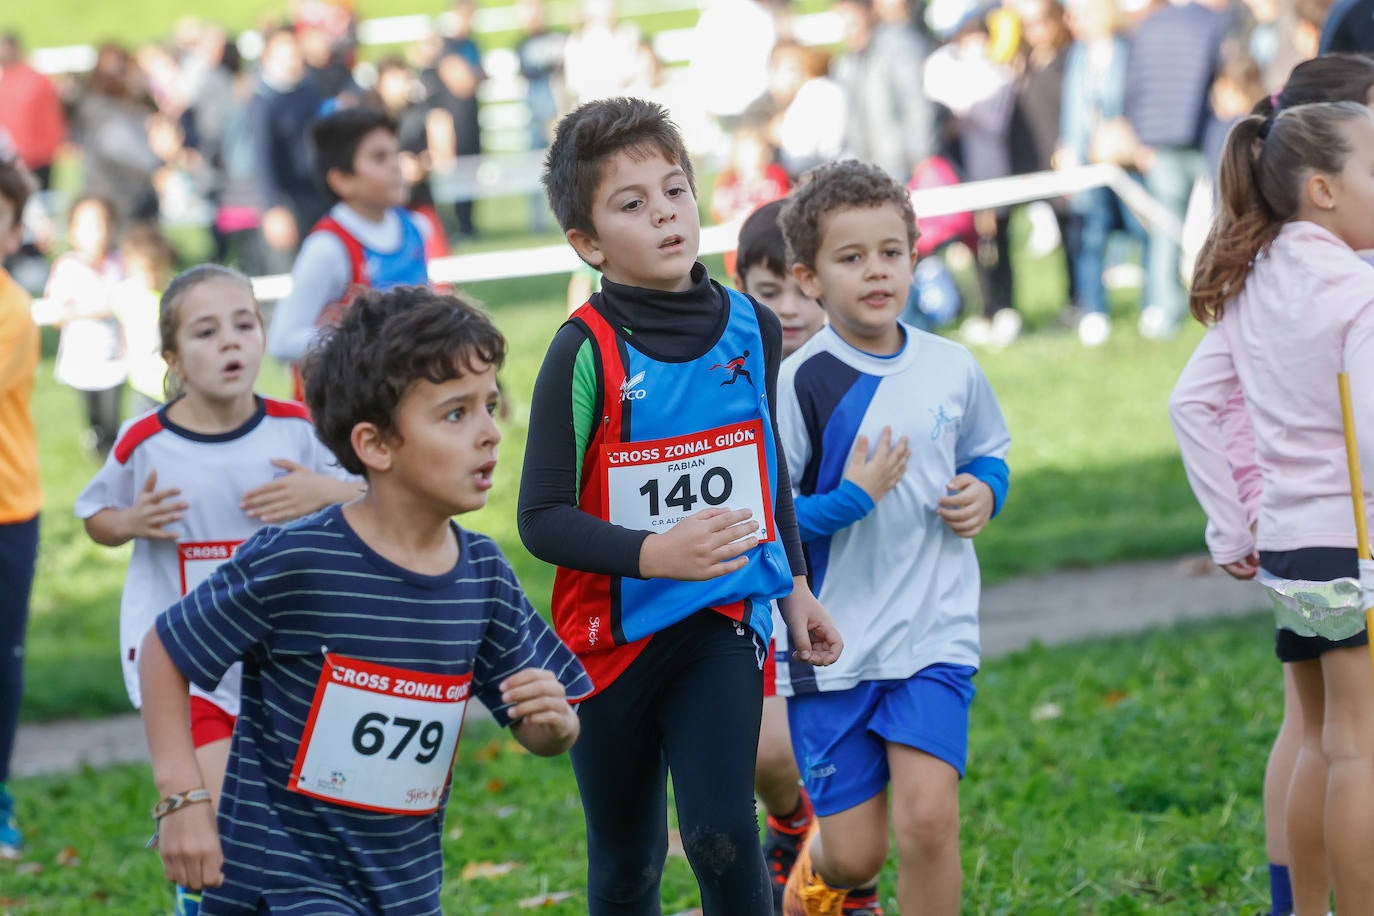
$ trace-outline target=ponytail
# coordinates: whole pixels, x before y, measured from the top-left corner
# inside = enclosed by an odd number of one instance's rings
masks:
[[[1298,105],[1267,117],[1253,114],[1239,121],[1228,135],[1220,168],[1218,211],[1197,259],[1189,300],[1191,314],[1201,322],[1209,325],[1221,319],[1227,301],[1240,292],[1256,259],[1264,253],[1277,236],[1283,224],[1296,218],[1303,196],[1303,187],[1311,172],[1335,174],[1343,169],[1352,149],[1343,126],[1349,120],[1374,117],[1364,105],[1345,101]]]
[[[1239,292],[1255,259],[1277,236],[1281,221],[1268,205],[1259,189],[1258,161],[1264,137],[1272,126],[1272,119],[1251,115],[1240,120],[1228,135],[1220,165],[1218,184],[1218,211],[1198,256],[1190,291],[1190,312],[1202,324],[1210,324],[1220,319],[1227,299]]]

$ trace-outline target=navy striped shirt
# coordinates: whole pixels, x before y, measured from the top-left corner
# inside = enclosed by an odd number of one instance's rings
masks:
[[[518,670],[536,666],[555,672],[571,699],[590,693],[591,684],[580,664],[530,605],[506,559],[491,539],[455,527],[461,556],[453,571],[439,576],[420,575],[393,564],[362,543],[335,506],[282,527],[266,527],[248,541],[203,584],[157,618],[156,630],[176,666],[194,683],[211,688],[234,661],[244,660],[242,712],[235,731],[219,814],[226,884],[204,893],[203,913],[258,913],[260,899],[275,913],[440,913],[442,807],[428,816],[379,813],[318,800],[287,789],[325,658],[322,652],[425,673],[472,676],[471,689],[503,725],[510,724],[498,684]]]

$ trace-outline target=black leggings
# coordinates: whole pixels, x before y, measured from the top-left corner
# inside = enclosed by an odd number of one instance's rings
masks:
[[[667,848],[666,777],[671,771],[683,848],[698,881],[705,916],[754,916],[771,912],[771,895],[759,843],[753,781],[762,703],[762,678],[753,633],[713,611],[705,610],[655,635],[641,654],[611,686],[579,706],[582,733],[570,752],[587,821],[589,913],[593,916],[656,916],[661,913],[660,886]]]
[[[94,446],[102,462],[115,444],[121,423],[124,386],[123,384],[107,389],[83,392],[89,426],[95,436]]]
[[[31,588],[33,582],[38,545],[39,519],[35,517],[29,521],[10,524],[0,524],[0,784],[8,780],[11,759],[23,690],[23,658]]]

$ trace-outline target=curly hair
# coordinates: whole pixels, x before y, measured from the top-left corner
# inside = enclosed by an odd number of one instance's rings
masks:
[[[647,158],[656,152],[683,170],[694,195],[696,190],[693,166],[678,127],[671,120],[666,109],[656,103],[636,98],[620,97],[586,102],[558,122],[553,141],[545,157],[542,181],[550,206],[563,231],[577,229],[595,238],[596,232],[591,220],[592,205],[605,165],[615,154],[623,151],[636,160]]]
[[[1347,101],[1299,105],[1284,109],[1273,119],[1251,115],[1239,121],[1228,135],[1219,172],[1218,211],[1197,258],[1189,299],[1190,311],[1198,321],[1209,325],[1221,319],[1227,301],[1239,293],[1257,257],[1269,247],[1285,223],[1296,217],[1303,195],[1302,187],[1310,172],[1340,173],[1352,151],[1344,125],[1351,120],[1374,117],[1363,104]]]
[[[803,175],[798,186],[791,192],[778,218],[787,246],[787,261],[814,269],[826,217],[837,211],[894,205],[907,225],[909,243],[914,247],[919,234],[914,210],[908,191],[878,166],[852,159],[828,163],[815,167]]]
[[[423,379],[436,385],[491,366],[501,367],[506,356],[506,341],[487,315],[475,305],[457,296],[441,294],[423,286],[400,286],[383,292],[367,291],[359,295],[346,310],[342,319],[307,353],[301,365],[306,402],[315,424],[316,434],[348,472],[365,476],[366,470],[350,443],[353,429],[360,422],[372,423],[383,437],[396,439],[398,405],[413,384]]]

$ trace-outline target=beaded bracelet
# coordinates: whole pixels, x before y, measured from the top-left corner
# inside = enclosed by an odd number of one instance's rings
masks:
[[[151,813],[154,820],[159,821],[165,816],[191,804],[210,801],[213,797],[207,788],[198,787],[170,795],[159,802],[153,808]]]

